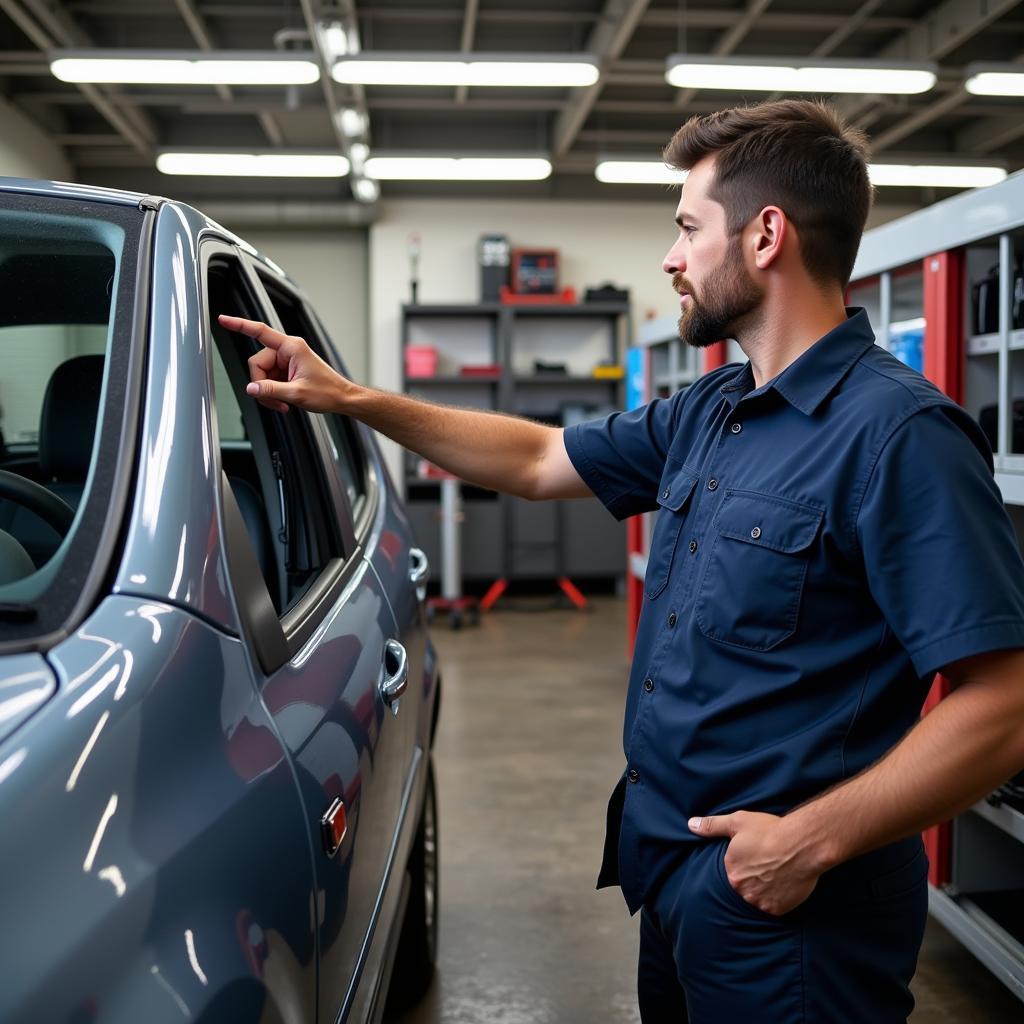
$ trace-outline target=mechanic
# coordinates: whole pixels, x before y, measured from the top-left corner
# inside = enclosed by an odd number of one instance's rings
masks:
[[[641,911],[639,997],[643,1023],[905,1022],[914,1004],[910,988],[927,916],[927,861],[919,831],[961,812],[1024,767],[1024,564],[992,473],[991,451],[975,421],[928,382],[876,345],[865,310],[844,308],[844,296],[871,203],[867,140],[824,103],[784,100],[692,118],[672,137],[665,162],[689,171],[677,209],[678,237],[663,265],[681,299],[680,336],[695,347],[734,337],[750,361],[711,371],[687,390],[641,408],[563,430],[500,414],[444,407],[356,385],[338,375],[297,339],[231,316],[222,321],[265,345],[251,360],[250,394],[272,409],[300,408],[349,414],[469,482],[535,500],[596,495],[618,519],[661,508],[652,542],[624,720],[625,771],[611,799],[601,885],[619,883],[631,912]],[[951,695],[918,719],[936,670],[953,683]]]

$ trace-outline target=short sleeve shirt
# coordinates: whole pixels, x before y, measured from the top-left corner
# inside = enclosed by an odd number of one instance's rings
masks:
[[[749,364],[724,366],[668,399],[566,429],[565,448],[582,478],[617,519],[657,509],[626,705],[624,739],[627,768],[609,806],[609,839],[599,884],[619,883],[634,913],[699,838],[687,829],[688,817],[744,810],[781,814],[869,766],[900,740],[918,717],[936,670],[957,660],[987,651],[1024,647],[1024,569],[1015,534],[992,475],[991,450],[975,421],[924,378],[876,345],[864,310],[848,310],[848,319],[812,346],[773,380],[756,389]]]

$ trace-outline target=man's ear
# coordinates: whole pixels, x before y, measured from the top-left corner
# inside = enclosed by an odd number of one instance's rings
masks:
[[[781,209],[774,206],[769,206],[762,209],[753,222],[753,253],[755,264],[761,270],[769,268],[779,257],[791,231],[791,225]]]

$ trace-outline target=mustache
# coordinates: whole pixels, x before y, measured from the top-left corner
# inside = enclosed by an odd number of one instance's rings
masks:
[[[672,278],[672,288],[679,294],[687,293],[693,296],[694,292],[692,284],[688,281],[682,273],[676,272]]]

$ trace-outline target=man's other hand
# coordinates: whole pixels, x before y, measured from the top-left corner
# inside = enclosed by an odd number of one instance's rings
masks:
[[[778,916],[786,913],[803,903],[812,893],[817,883],[820,872],[810,865],[781,817],[763,813],[739,811],[731,814],[690,819],[688,824],[691,831],[701,836],[726,838],[730,840],[725,855],[724,864],[729,884],[746,902],[768,914]]]
[[[260,322],[223,314],[218,316],[219,324],[229,330],[239,332],[258,341],[264,347],[248,359],[251,381],[245,390],[263,405],[280,412],[287,412],[292,405],[313,412],[341,412],[347,390],[355,387],[319,357],[302,338],[286,335]]]

